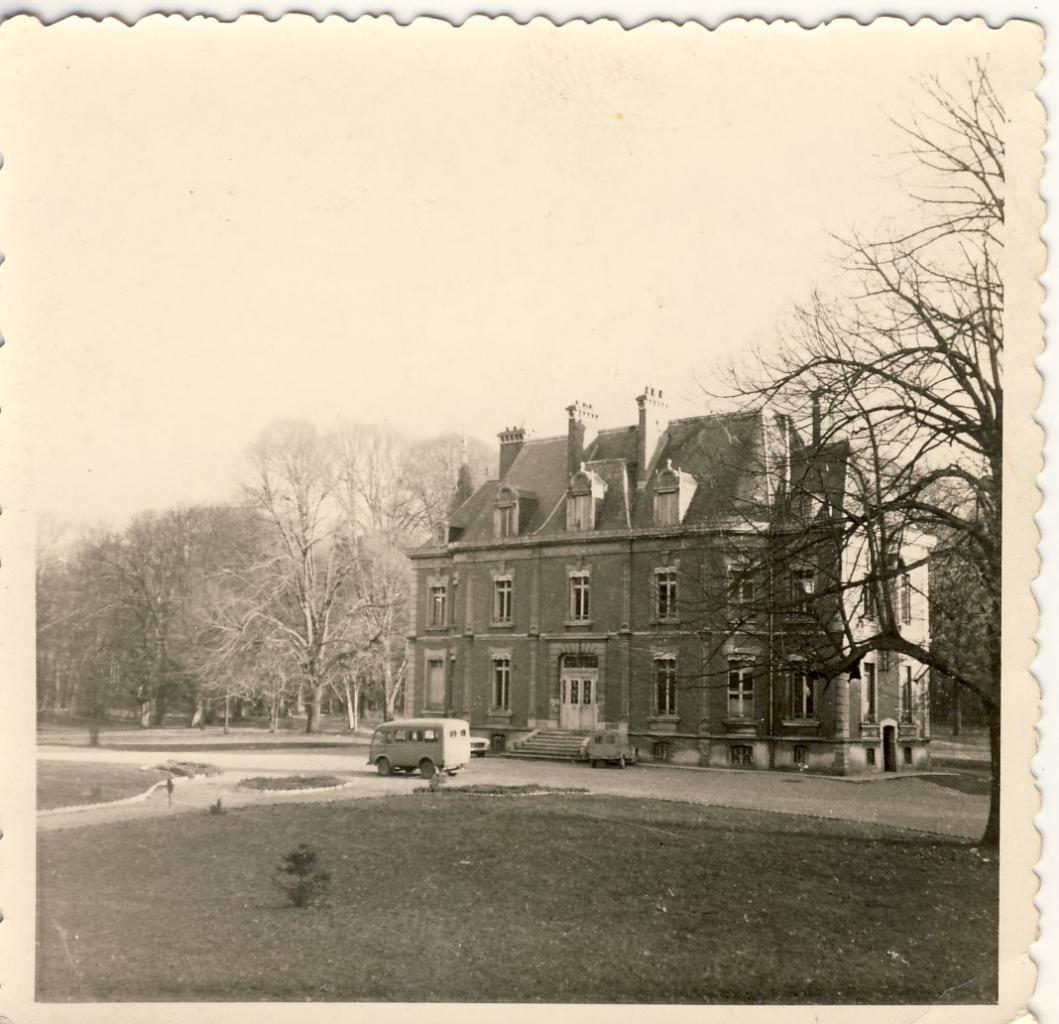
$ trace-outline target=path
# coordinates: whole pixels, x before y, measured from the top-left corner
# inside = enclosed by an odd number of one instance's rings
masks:
[[[556,787],[582,787],[593,793],[658,798],[701,804],[873,823],[974,839],[984,830],[988,804],[983,796],[964,794],[915,776],[858,784],[821,776],[648,767],[593,770],[586,765],[490,758],[475,760],[458,778],[445,781],[448,787],[481,783],[520,785],[533,782]],[[37,753],[41,760],[157,765],[171,759],[207,762],[223,769],[223,774],[212,779],[179,784],[170,809],[164,791],[143,802],[38,818],[38,828],[43,831],[190,811],[203,812],[220,797],[226,808],[265,803],[362,799],[410,793],[424,781],[417,777],[380,778],[365,762],[365,749],[342,751],[273,750],[186,752],[171,750],[151,752],[40,746]],[[287,795],[236,789],[239,779],[260,774],[315,774],[323,772],[338,774],[352,783],[341,791]]]

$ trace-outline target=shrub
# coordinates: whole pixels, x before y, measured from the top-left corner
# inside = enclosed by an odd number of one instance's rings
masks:
[[[331,873],[319,867],[319,858],[316,850],[301,842],[295,849],[284,855],[276,882],[285,893],[291,905],[300,908],[316,906],[323,902],[330,893],[331,883]]]

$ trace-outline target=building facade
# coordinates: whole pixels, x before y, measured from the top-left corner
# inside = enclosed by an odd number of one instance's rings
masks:
[[[843,773],[921,767],[928,763],[929,721],[923,666],[904,657],[874,653],[844,673],[822,671],[829,635],[844,622],[869,634],[875,603],[845,583],[864,570],[863,547],[833,526],[843,506],[848,453],[844,445],[803,443],[786,417],[769,412],[711,415],[668,421],[661,392],[648,388],[637,399],[636,424],[597,432],[592,407],[579,402],[568,407],[566,436],[529,440],[520,428],[500,432],[499,478],[485,483],[452,512],[445,535],[412,553],[416,586],[406,704],[410,714],[442,713],[465,718],[498,749],[511,748],[541,732],[586,733],[601,727],[625,732],[642,759],[739,768],[795,767]],[[911,569],[896,573],[894,602],[910,639],[927,639],[927,574],[920,539],[908,541],[901,554]]]

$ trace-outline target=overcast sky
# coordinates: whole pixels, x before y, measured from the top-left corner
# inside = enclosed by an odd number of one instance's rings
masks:
[[[612,25],[420,25],[411,33],[384,21],[321,26],[307,20],[281,34],[270,24],[165,23],[154,17],[134,28],[73,22],[46,31],[24,23],[0,42],[0,95],[17,99],[1,112],[4,253],[0,320],[32,428],[26,450],[35,472],[34,506],[73,520],[121,520],[141,508],[225,498],[242,448],[275,416],[306,417],[325,427],[343,418],[386,422],[418,436],[462,430],[493,443],[501,427],[522,423],[539,436],[565,430],[564,406],[577,398],[595,403],[603,427],[635,421],[634,397],[646,383],[665,389],[675,416],[706,410],[692,377],[729,352],[772,341],[792,305],[833,276],[831,231],[879,228],[897,205],[900,139],[886,118],[904,115],[917,97],[916,74],[949,71],[988,50],[1002,63],[998,34],[971,27],[723,27],[715,32],[662,26],[626,32]]]

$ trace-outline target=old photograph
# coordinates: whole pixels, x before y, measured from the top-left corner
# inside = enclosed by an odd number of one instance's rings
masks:
[[[21,874],[5,891],[0,1009],[13,1021],[228,1019],[244,1004],[516,1004],[613,1005],[629,1019],[675,1006],[767,1008],[799,1018],[1008,1022],[1023,1013],[1034,987],[1036,795],[1029,769],[1039,694],[1031,673],[1041,432],[1034,424],[1041,339],[1041,29],[1027,22],[833,21],[810,32],[794,23],[621,24],[367,18],[64,20],[48,26],[24,15],[0,23],[0,215],[5,529],[19,531],[3,552],[6,636],[25,636],[25,658],[5,661],[4,850]]]

